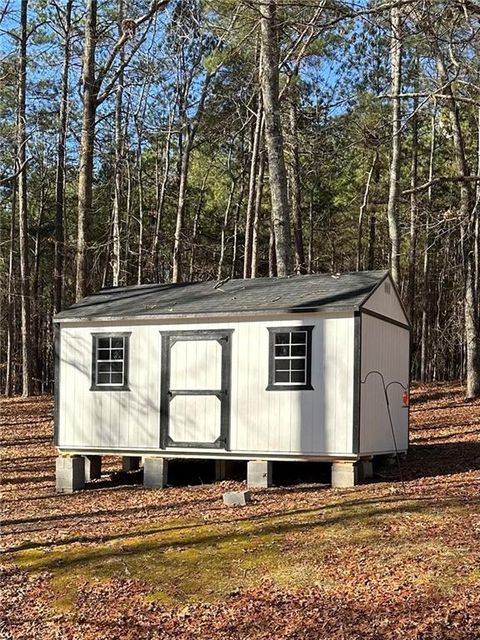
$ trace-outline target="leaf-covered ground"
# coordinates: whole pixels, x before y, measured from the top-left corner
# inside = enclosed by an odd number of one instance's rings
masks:
[[[71,495],[57,495],[54,490],[54,450],[52,446],[51,398],[2,400],[0,406],[2,425],[2,551],[0,639],[73,639],[94,640],[172,638],[207,640],[276,638],[309,639],[480,639],[480,402],[465,404],[458,385],[418,388],[413,397],[411,447],[407,459],[401,462],[403,484],[395,465],[377,464],[374,483],[348,490],[334,490],[321,483],[292,484],[254,493],[252,504],[233,510],[222,505],[222,492],[245,487],[239,482],[177,486],[155,492],[132,484],[139,475],[115,473],[120,462],[109,458],[96,488]]]

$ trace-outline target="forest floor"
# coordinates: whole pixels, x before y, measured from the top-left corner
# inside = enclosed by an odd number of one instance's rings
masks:
[[[253,492],[253,502],[243,508],[227,508],[221,503],[224,491],[246,488],[244,483],[232,481],[148,490],[132,484],[140,475],[115,473],[117,461],[109,458],[101,481],[93,489],[62,496],[54,492],[54,449],[52,445],[52,401],[47,398],[1,400],[2,492],[2,562],[0,615],[0,639],[144,640],[148,638],[169,639],[352,639],[480,640],[480,402],[465,404],[458,384],[417,387],[412,398],[410,452],[402,464],[402,483],[395,465],[377,465],[374,482],[347,490],[335,490],[324,484],[305,482]]]

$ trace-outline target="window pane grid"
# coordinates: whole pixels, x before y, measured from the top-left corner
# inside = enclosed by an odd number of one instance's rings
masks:
[[[125,339],[122,337],[103,337],[98,339],[96,347],[96,384],[100,386],[123,386],[124,382],[124,371]]]
[[[307,332],[301,331],[291,331],[287,332],[278,332],[275,336],[274,365],[274,384],[293,385],[306,384],[307,356],[306,350],[307,342]]]

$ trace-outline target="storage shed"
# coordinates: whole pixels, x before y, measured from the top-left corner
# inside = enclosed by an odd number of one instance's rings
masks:
[[[408,405],[410,324],[389,272],[371,271],[331,275],[326,274],[182,284],[161,284],[108,288],[86,298],[56,316],[55,444],[57,448],[57,490],[72,491],[100,474],[101,455],[122,455],[125,469],[133,468],[143,459],[145,486],[162,487],[167,483],[168,461],[175,458],[215,459],[218,479],[224,476],[229,460],[246,460],[249,485],[269,486],[273,461],[331,461],[333,486],[351,486],[370,475],[373,456],[406,452],[408,445]]]

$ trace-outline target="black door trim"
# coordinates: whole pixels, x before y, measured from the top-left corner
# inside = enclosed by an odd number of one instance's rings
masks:
[[[181,448],[229,449],[230,415],[231,348],[231,339],[234,329],[214,329],[210,330],[160,331],[162,343],[161,352],[161,382],[160,405],[160,448],[176,447]],[[178,341],[207,340],[217,340],[221,346],[221,390],[178,390],[170,389],[171,356],[171,348]],[[170,402],[177,395],[214,395],[220,399],[221,407],[220,436],[213,442],[182,442],[174,441],[169,434]]]

